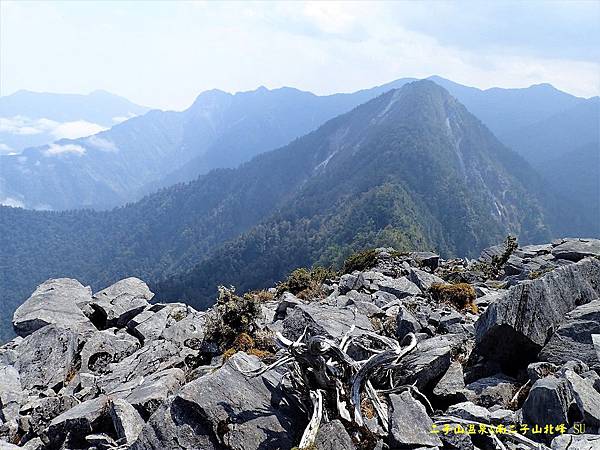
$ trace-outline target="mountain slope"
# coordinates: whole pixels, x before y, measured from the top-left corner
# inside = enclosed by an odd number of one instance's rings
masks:
[[[164,112],[156,111],[89,138],[63,141],[41,148],[28,149],[25,155],[0,157],[0,203],[37,209],[68,209],[86,207],[105,209],[139,199],[144,195],[179,182],[190,181],[214,168],[236,167],[261,152],[282,146],[316,128],[326,121],[389,90],[400,87],[413,79],[400,79],[385,85],[352,93],[320,96],[290,88],[270,90],[263,88],[234,95],[215,90],[202,93],[190,108],[182,112]],[[481,90],[465,86],[437,77],[431,79],[445,86],[495,133],[502,135],[578,104],[583,100],[544,85],[521,89],[495,89]],[[70,106],[63,101],[56,104],[69,112]]]
[[[600,237],[600,141],[596,140],[588,143],[574,150],[559,156],[539,166],[539,170],[549,188],[556,192],[560,192],[565,202],[571,205],[572,210],[583,216],[583,223],[576,228],[585,236]],[[568,230],[572,234],[573,230]]]
[[[547,238],[549,234],[541,204],[537,177],[522,159],[506,148],[472,115],[443,89],[428,81],[420,81],[388,93],[327,124],[328,133],[317,147],[306,146],[304,158],[314,161],[313,173],[301,187],[273,216],[240,237],[226,244],[188,273],[179,275],[160,284],[159,292],[166,298],[184,298],[199,306],[206,306],[217,284],[234,284],[243,290],[266,286],[283,277],[291,268],[319,262],[326,265],[338,263],[353,250],[371,246],[393,246],[398,249],[408,248],[435,249],[443,254],[473,254],[509,233],[518,234],[523,241],[532,242]]]
[[[73,276],[97,288],[125,276],[138,276],[155,281],[184,272],[197,263],[202,262],[188,286],[198,286],[197,273],[205,273],[208,266],[217,268],[204,281],[197,304],[206,304],[216,283],[226,282],[230,268],[241,268],[239,284],[258,285],[286,271],[291,265],[340,260],[350,249],[370,245],[414,245],[420,248],[436,248],[445,254],[463,252],[471,255],[510,232],[517,233],[524,242],[548,238],[547,223],[536,196],[535,175],[519,157],[501,145],[485,127],[454,99],[432,82],[421,81],[387,93],[327,123],[315,131],[278,150],[262,154],[237,169],[217,169],[189,184],[179,184],[147,197],[137,203],[108,212],[79,211],[61,212],[28,211],[12,208],[0,208],[0,265],[5,268],[0,281],[0,296],[13,307],[38,283],[51,276]],[[183,292],[173,283],[163,286],[171,292]]]
[[[577,104],[573,107],[527,126],[522,127],[505,136],[504,142],[527,159],[535,167],[542,168],[545,163],[568,154],[578,148],[600,140],[600,97],[593,97]]]
[[[320,96],[290,88],[270,90],[260,88],[255,91],[230,94],[218,90],[208,91],[200,95],[191,107],[182,112],[153,111],[88,138],[60,141],[48,146],[28,149],[20,155],[0,156],[0,203],[35,209],[52,209],[56,210],[89,207],[104,209],[138,199],[142,195],[179,182],[192,180],[214,168],[234,167],[261,152],[279,147],[316,128],[327,120],[351,109],[365,99],[370,99],[379,92],[377,88],[352,94]],[[399,80],[396,84],[401,85],[405,81]]]
[[[104,91],[95,91],[88,95],[72,94],[40,93],[22,90],[0,98],[0,153],[19,152],[28,147],[43,145],[64,137],[76,137],[93,134],[104,128],[109,128],[116,123],[147,112],[148,108],[135,104],[124,98]]]

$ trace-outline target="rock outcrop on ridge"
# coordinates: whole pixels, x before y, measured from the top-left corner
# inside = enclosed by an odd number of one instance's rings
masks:
[[[182,303],[152,303],[153,295],[143,281],[129,277],[95,294],[74,279],[57,279],[45,281],[14,314],[13,323],[18,337],[0,347],[0,449],[240,449],[361,449],[464,450],[511,449],[593,450],[600,447],[600,240],[564,239],[549,244],[514,248],[510,243],[485,250],[479,260],[443,260],[433,253],[399,253],[387,248],[359,254],[341,275],[323,270],[296,272],[275,288],[237,296],[233,289],[221,288],[218,302],[207,311],[197,311]]]

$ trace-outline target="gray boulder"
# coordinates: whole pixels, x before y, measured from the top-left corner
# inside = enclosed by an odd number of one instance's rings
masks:
[[[85,373],[89,372],[98,374],[107,372],[109,364],[118,362],[135,352],[140,346],[139,342],[136,338],[121,330],[114,328],[94,333],[86,342],[81,352],[81,372]]]
[[[0,420],[6,422],[17,419],[18,417],[20,407],[24,399],[24,394],[22,390],[19,373],[15,367],[7,365],[8,366],[0,366]]]
[[[398,395],[394,394],[390,395],[390,406],[389,443],[391,448],[398,448],[424,446],[441,446],[442,442],[437,435],[431,432],[433,423],[429,417],[423,404],[413,398],[410,392],[406,391]]]
[[[272,372],[253,378],[246,377],[242,372],[256,369],[262,366],[257,358],[238,351],[219,370],[201,377],[185,385],[173,398],[171,402],[160,409],[153,415],[142,431],[132,449],[196,448],[206,450],[229,448],[233,450],[255,450],[269,448],[291,448],[296,444],[295,440],[298,433],[306,425],[306,419],[294,416],[290,416],[291,412],[277,387],[282,375]]]
[[[525,281],[510,288],[504,296],[490,305],[476,323],[476,352],[505,364],[513,366],[522,366],[532,361],[564,319],[566,314],[577,306],[598,299],[600,291],[600,261],[592,258],[588,258],[577,263],[558,268],[538,279]]]
[[[199,343],[203,341],[205,334],[205,313],[196,311],[192,308],[188,306],[188,311],[186,316],[164,329],[160,337],[175,343],[181,347],[193,348],[197,348]]]
[[[336,338],[340,337],[349,330],[352,325],[355,325],[358,331],[362,330],[373,331],[373,327],[368,318],[364,315],[354,311],[350,308],[340,308],[322,304],[314,303],[312,304],[297,305],[292,311],[288,311],[288,316],[281,322],[276,324],[276,327],[280,327],[286,337],[294,340],[301,336],[306,327],[308,335],[316,335],[321,334]]]
[[[572,395],[566,380],[557,378],[554,376],[549,376],[538,380],[534,383],[522,407],[523,418],[525,423],[551,425],[567,424],[569,422],[568,417],[569,407],[572,401]]]
[[[573,434],[564,434],[556,437],[551,441],[551,450],[596,450],[600,448],[600,435],[594,434],[583,434],[579,435]]]
[[[435,270],[438,266],[440,258],[438,254],[432,252],[428,252],[422,251],[424,252],[410,252],[408,256],[422,266],[428,267],[431,271]]]
[[[353,443],[345,428],[340,420],[333,420],[322,425],[319,429],[316,437],[315,444],[316,450],[353,450],[356,448]]]
[[[600,359],[600,334],[593,334],[591,336],[595,352],[598,359],[599,361]]]
[[[508,407],[510,401],[518,389],[519,385],[516,380],[500,373],[490,377],[482,378],[467,385],[467,398],[477,404],[488,408],[496,405]]]
[[[110,364],[107,370],[107,374],[98,380],[98,385],[104,393],[125,392],[131,391],[135,387],[143,383],[146,377],[152,374],[181,365],[184,362],[186,354],[179,346],[172,342],[163,340],[157,340],[151,342],[136,352],[117,363]]]
[[[133,388],[125,398],[146,420],[163,404],[167,401],[168,397],[175,393],[186,381],[184,372],[178,368],[173,368],[152,374],[144,378],[141,384]]]
[[[72,443],[80,443],[85,440],[86,436],[93,433],[107,416],[108,408],[108,397],[104,396],[99,397],[79,404],[61,414],[53,419],[46,430],[46,434],[50,442],[52,443],[51,448],[60,448],[60,443],[68,439],[66,443],[66,449]]]
[[[71,396],[52,396],[50,397],[40,397],[28,402],[22,406],[19,412],[23,417],[27,417],[27,425],[33,434],[38,435],[46,428],[49,422],[62,413],[73,407],[79,403],[75,397]]]
[[[127,325],[131,332],[136,336],[144,343],[151,341],[160,337],[166,328],[185,318],[188,314],[188,310],[186,305],[178,303],[163,305],[153,305],[150,309],[143,312],[131,320]]]
[[[600,334],[600,300],[596,300],[589,303],[579,306],[567,314],[564,323],[558,328],[549,341],[543,348],[540,353],[538,359],[558,364],[563,364],[571,360],[580,360],[590,366],[600,364],[599,356],[596,352],[592,339],[592,334]]]
[[[74,328],[85,330],[95,331],[95,328],[79,307],[78,303],[91,302],[91,289],[80,284],[77,280],[66,278],[49,280],[39,285],[32,295],[16,310],[13,316],[13,327],[18,335],[24,337],[45,326],[55,324],[64,328]]]
[[[112,419],[113,425],[119,442],[127,444],[132,444],[137,438],[145,424],[143,419],[132,405],[126,401],[121,399],[117,399],[109,401],[109,413]]]
[[[489,424],[491,420],[491,413],[487,408],[477,405],[470,401],[466,401],[450,406],[447,411],[446,415],[487,424]]]
[[[416,268],[411,268],[409,272],[409,280],[419,287],[421,291],[425,292],[430,289],[431,285],[437,283],[445,284],[445,281],[441,278],[435,275]]]
[[[564,259],[572,261],[579,261],[587,257],[600,255],[600,240],[596,239],[568,239],[552,249],[552,255],[558,259]]]
[[[421,291],[418,286],[411,281],[406,277],[394,278],[386,277],[386,278],[377,282],[379,290],[385,292],[392,294],[398,298],[402,298],[415,295],[420,295]]]
[[[396,317],[396,335],[400,341],[406,334],[411,333],[416,333],[421,330],[421,326],[419,322],[409,310],[405,307],[401,306]]]
[[[465,386],[463,369],[461,364],[456,361],[451,363],[446,372],[435,386],[432,393],[437,397],[446,400],[455,399],[461,401],[467,400],[464,392]]]
[[[100,328],[117,327],[124,327],[128,321],[145,309],[150,306],[148,302],[154,295],[143,281],[133,277],[129,277],[114,284],[95,294],[90,305],[94,312],[94,316],[92,319]]]
[[[600,427],[600,393],[594,389],[592,381],[583,378],[573,371],[571,370],[566,370],[564,376],[567,381],[573,397],[582,416],[585,423],[593,427]]]
[[[398,384],[416,383],[419,388],[423,388],[430,383],[441,378],[444,373],[448,370],[451,362],[452,342],[445,337],[438,336],[419,342],[416,350],[401,359],[395,375],[398,379]]]
[[[68,382],[75,374],[73,367],[80,340],[80,335],[72,330],[61,328],[56,325],[50,325],[40,329],[26,337],[18,348],[18,358],[15,365],[20,374],[21,386],[25,389],[33,389],[44,390],[48,388],[53,388],[59,384]]]
[[[356,274],[345,274],[340,277],[338,288],[339,294],[345,294],[352,290],[358,290],[365,285],[365,281],[363,277]]]

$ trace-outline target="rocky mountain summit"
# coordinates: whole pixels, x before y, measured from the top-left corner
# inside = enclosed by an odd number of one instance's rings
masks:
[[[200,312],[183,303],[152,303],[153,292],[138,278],[126,278],[96,293],[73,279],[54,279],[44,282],[14,314],[13,325],[18,337],[0,347],[0,448],[53,449],[359,449],[466,450],[511,449],[594,450],[600,447],[600,240],[560,239],[549,244],[520,247],[509,238],[504,244],[487,249],[477,260],[460,259],[444,260],[432,252],[400,252],[385,248],[360,252],[348,258],[340,274],[322,268],[298,269],[274,288],[237,295],[233,288],[222,287],[215,306]]]

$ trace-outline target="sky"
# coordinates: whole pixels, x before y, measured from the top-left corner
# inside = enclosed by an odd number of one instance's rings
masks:
[[[0,0],[0,95],[7,95],[21,89],[50,92],[83,93],[104,89],[146,106],[180,110],[189,106],[201,91],[217,88],[230,92],[250,90],[262,85],[271,88],[290,86],[320,94],[353,91],[382,84],[398,78],[439,75],[460,83],[478,87],[523,87],[539,83],[550,83],[562,90],[584,97],[599,95],[600,89],[600,1],[471,1],[449,2],[442,1],[354,2],[301,2],[101,1],[20,1]]]

